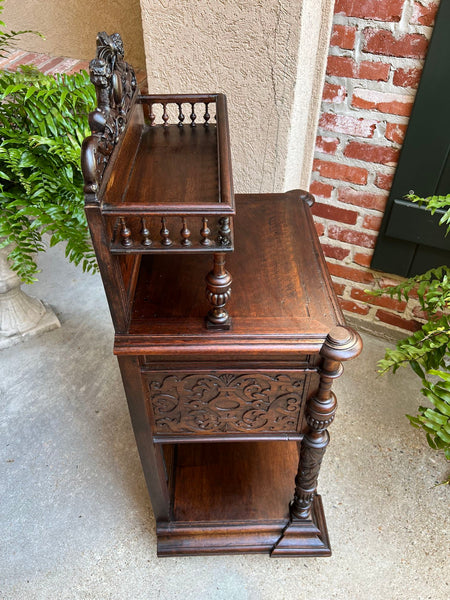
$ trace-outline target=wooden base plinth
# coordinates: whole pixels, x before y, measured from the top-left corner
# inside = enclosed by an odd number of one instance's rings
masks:
[[[312,519],[289,523],[289,503],[293,495],[294,479],[298,463],[297,443],[293,442],[221,443],[179,444],[174,454],[172,493],[173,521],[157,524],[158,556],[214,554],[268,553],[274,556],[322,556],[330,554],[327,530],[320,497],[316,496],[313,504]]]

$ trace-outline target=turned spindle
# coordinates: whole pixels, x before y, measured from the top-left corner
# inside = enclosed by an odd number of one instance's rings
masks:
[[[166,219],[163,217],[161,220],[162,227],[160,231],[161,239],[161,244],[164,246],[171,246],[173,242],[171,241],[169,237],[170,233],[166,225]]]
[[[163,111],[162,118],[164,127],[167,127],[168,125],[169,116],[167,110],[167,104],[165,103],[163,103]]]
[[[142,242],[141,242],[144,247],[148,247],[152,245],[152,241],[150,237],[150,232],[146,225],[146,221],[143,217],[141,220],[141,230]]]
[[[132,246],[133,243],[131,237],[131,231],[127,226],[125,221],[126,220],[122,218],[120,219],[121,227],[120,233],[121,239],[121,243],[124,247],[128,247]]]
[[[187,228],[186,218],[183,217],[182,222],[182,228],[180,232],[181,238],[182,238],[181,243],[184,247],[186,247],[191,246],[192,242],[190,241],[191,231]]]
[[[190,116],[191,122],[191,126],[194,127],[196,126],[195,119],[196,121],[197,116],[195,113],[194,106],[195,108],[195,103],[191,103],[191,105],[192,111]]]
[[[213,270],[209,272],[206,278],[207,287],[206,288],[206,296],[211,306],[211,308],[206,318],[206,327],[212,329],[230,329],[231,325],[231,320],[225,307],[231,295],[231,287],[232,279],[231,275],[225,268],[225,253],[214,253],[214,261]]]
[[[210,119],[210,115],[208,111],[208,107],[209,103],[205,103],[204,123],[205,126],[208,126],[208,122]]]
[[[208,220],[205,216],[202,219],[202,228],[200,232],[200,234],[202,238],[200,242],[203,246],[209,246],[213,243],[212,242],[209,236],[210,236],[211,232],[208,226]]]
[[[183,126],[183,121],[185,120],[185,116],[182,109],[182,104],[180,103],[178,103],[178,126],[181,127]]]

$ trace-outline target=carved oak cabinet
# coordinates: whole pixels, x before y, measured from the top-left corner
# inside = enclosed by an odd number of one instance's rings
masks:
[[[139,96],[131,67],[124,62],[120,38],[99,33],[97,57],[91,64],[91,77],[97,88],[98,109],[91,114],[92,136],[85,141],[82,158],[88,220],[116,332],[114,347],[120,366],[136,440],[157,524],[158,552],[159,556],[210,553],[268,552],[273,556],[319,556],[331,553],[317,480],[322,459],[329,440],[328,428],[334,418],[337,402],[330,385],[342,372],[342,362],[360,354],[360,336],[346,327],[326,267],[309,210],[314,198],[300,190],[277,194],[233,195],[225,101],[221,95],[189,96]],[[204,115],[201,123],[196,122],[200,104]],[[155,123],[156,105],[163,122]],[[216,117],[214,125],[209,113],[213,106]]]

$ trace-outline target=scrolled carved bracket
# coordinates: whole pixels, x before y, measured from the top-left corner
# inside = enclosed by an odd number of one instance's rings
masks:
[[[97,195],[101,184],[102,178],[110,157],[127,123],[129,112],[138,91],[135,74],[133,68],[123,60],[124,56],[123,42],[118,32],[109,36],[104,32],[100,32],[97,37],[97,51],[96,56],[90,63],[90,78],[96,89],[97,101],[97,107],[89,116],[89,123],[92,134],[84,140],[81,153],[81,165],[85,183],[84,188],[87,204],[98,203]]]

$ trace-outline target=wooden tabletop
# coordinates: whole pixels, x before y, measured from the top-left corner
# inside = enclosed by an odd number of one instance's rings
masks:
[[[211,257],[206,255],[184,255],[143,256],[129,333],[116,336],[115,350],[117,354],[141,353],[152,354],[245,351],[257,353],[279,350],[291,352],[317,351],[332,328],[345,322],[334,294],[308,205],[297,190],[283,194],[236,195],[235,240],[235,251],[227,255],[227,267],[233,278],[231,298],[228,305],[233,327],[228,331],[206,330],[203,319],[209,307],[205,297],[204,277],[210,268]]]

